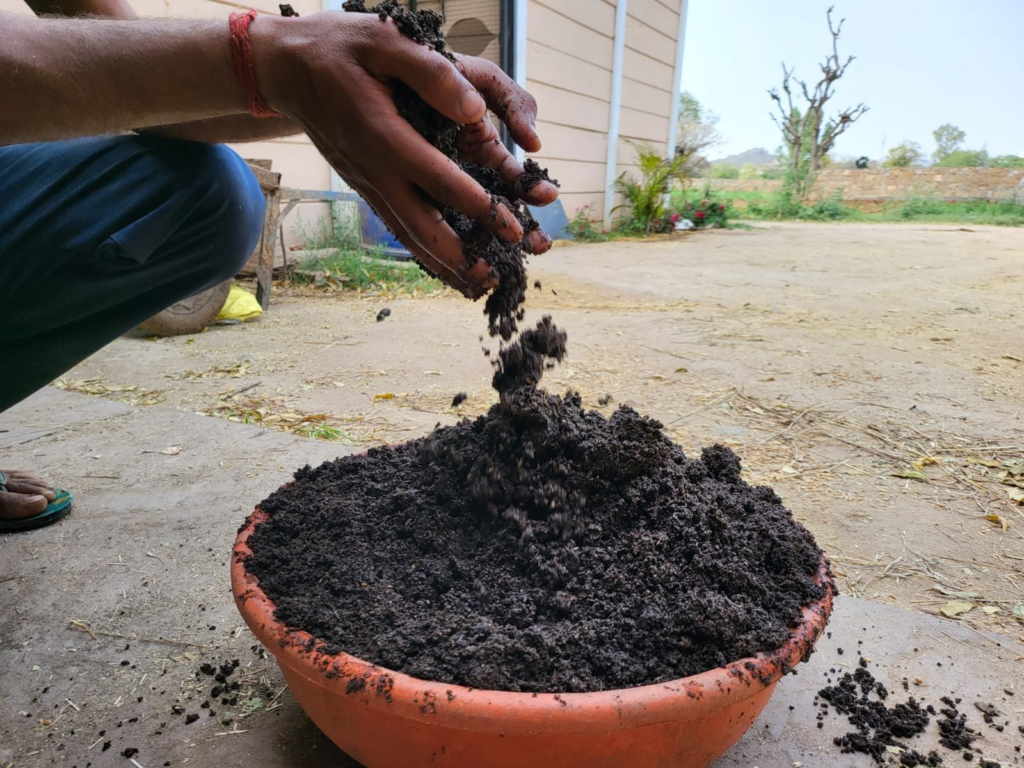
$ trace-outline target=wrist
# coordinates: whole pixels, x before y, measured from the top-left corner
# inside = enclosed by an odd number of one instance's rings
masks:
[[[262,15],[251,21],[249,31],[253,54],[253,68],[257,87],[263,99],[270,108],[283,114],[288,114],[287,95],[291,81],[291,91],[295,88],[296,60],[301,36],[298,27],[304,25],[301,18],[283,18]]]

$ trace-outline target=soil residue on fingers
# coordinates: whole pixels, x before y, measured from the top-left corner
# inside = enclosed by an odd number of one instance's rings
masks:
[[[826,585],[816,582],[822,551],[769,488],[748,486],[741,478],[739,458],[719,445],[692,459],[662,434],[661,424],[622,406],[610,418],[583,408],[579,394],[551,395],[536,387],[548,362],[565,356],[566,337],[546,318],[498,354],[494,382],[502,398],[485,416],[438,429],[422,439],[305,468],[260,506],[270,517],[248,540],[254,554],[245,564],[275,605],[277,620],[318,637],[328,652],[344,651],[378,665],[424,679],[488,689],[536,692],[580,692],[624,688],[681,678],[780,647],[799,620],[803,607],[825,595]]]
[[[518,193],[493,170],[470,163],[458,155],[457,142],[461,126],[433,109],[404,83],[395,82],[393,97],[399,114],[432,145],[452,160],[491,195],[492,224],[497,218],[500,205],[508,209],[523,228],[524,242],[511,242],[495,234],[484,224],[471,219],[460,211],[438,204],[444,220],[462,240],[464,249],[464,268],[471,268],[479,258],[488,264],[499,283],[484,302],[490,334],[509,341],[518,329],[518,322],[523,319],[522,305],[525,300],[527,282],[524,255],[529,252],[529,234],[540,227],[519,198],[544,180],[556,184],[538,164],[527,160]],[[348,0],[343,6],[346,11],[377,14],[382,20],[391,18],[403,34],[454,61],[447,48],[442,26],[443,18],[432,10],[409,12],[396,0],[389,0],[369,7],[363,0]]]

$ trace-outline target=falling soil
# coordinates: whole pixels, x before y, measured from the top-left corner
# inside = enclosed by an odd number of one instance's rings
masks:
[[[823,597],[826,587],[815,580],[823,553],[771,490],[742,482],[738,457],[719,445],[692,459],[662,434],[660,424],[622,406],[609,418],[583,408],[578,393],[557,397],[535,388],[547,361],[565,355],[565,336],[546,318],[498,354],[494,382],[502,397],[486,416],[439,429],[419,440],[309,467],[260,506],[269,516],[248,541],[254,553],[245,565],[277,607],[276,618],[319,639],[328,652],[344,651],[383,667],[425,679],[480,688],[537,692],[579,692],[623,688],[685,677],[779,647],[799,620],[803,606]]]
[[[526,236],[540,227],[519,199],[544,180],[556,184],[536,162],[527,159],[517,190],[506,183],[496,171],[464,161],[459,154],[457,146],[461,126],[430,107],[410,88],[399,81],[394,84],[394,100],[399,113],[430,143],[454,162],[491,194],[492,222],[498,214],[498,206],[503,205],[512,212],[524,230],[524,243],[528,243]],[[445,221],[463,241],[466,267],[472,266],[478,259],[484,259],[498,279],[498,285],[487,298],[485,308],[491,335],[499,335],[506,340],[511,339],[523,317],[522,305],[525,299],[527,285],[523,244],[509,242],[455,209],[438,205]],[[347,0],[343,6],[345,11],[377,14],[383,20],[391,18],[404,35],[455,61],[447,49],[445,37],[442,31],[443,18],[433,10],[409,12],[396,0],[386,0],[378,5],[368,6],[364,0]]]

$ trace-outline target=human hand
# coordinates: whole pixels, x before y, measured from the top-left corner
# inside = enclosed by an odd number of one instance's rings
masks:
[[[461,240],[444,221],[435,204],[455,208],[506,241],[519,242],[524,230],[505,206],[499,205],[495,217],[488,192],[412,128],[399,114],[392,97],[393,82],[402,81],[441,114],[463,125],[459,145],[467,160],[496,169],[507,181],[516,181],[524,170],[501,144],[486,114],[487,104],[508,124],[513,136],[527,150],[536,151],[540,144],[532,125],[537,103],[491,64],[467,57],[459,60],[459,65],[403,35],[391,19],[383,20],[373,14],[327,12],[297,19],[258,18],[250,27],[258,87],[269,106],[298,121],[327,161],[378,213],[394,233],[426,268],[469,297],[476,298],[496,285],[496,279],[486,262],[465,263]],[[558,195],[553,185],[541,182],[523,197],[530,203],[546,204]],[[546,236],[533,234],[528,246],[540,253],[550,245]]]

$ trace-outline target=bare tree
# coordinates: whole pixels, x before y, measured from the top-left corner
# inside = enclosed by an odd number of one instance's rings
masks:
[[[678,124],[678,133],[676,154],[685,156],[684,170],[688,176],[695,176],[700,169],[710,167],[706,157],[708,150],[722,143],[722,137],[717,129],[718,115],[703,107],[691,93],[684,91],[680,96],[680,108]]]
[[[831,150],[839,136],[869,109],[864,103],[840,111],[837,117],[825,120],[825,108],[834,95],[834,84],[842,78],[848,67],[856,59],[852,55],[842,62],[838,50],[838,42],[845,19],[834,25],[832,18],[834,7],[830,7],[827,12],[829,30],[832,37],[832,52],[820,66],[822,77],[811,89],[805,81],[794,77],[795,68],[789,68],[783,63],[782,93],[776,88],[769,91],[781,114],[771,116],[783,134],[784,140],[790,151],[790,159],[798,193],[804,195],[821,165],[823,157]],[[795,98],[803,97],[803,104],[793,103]]]

